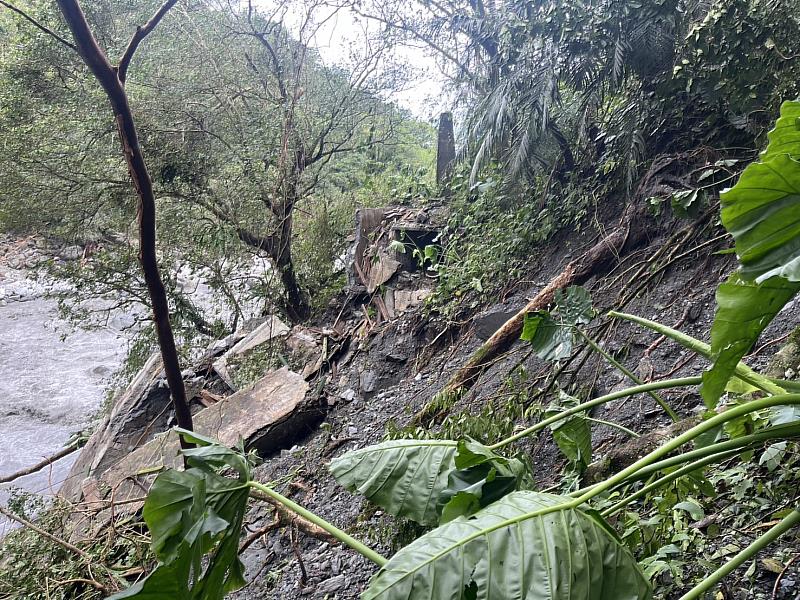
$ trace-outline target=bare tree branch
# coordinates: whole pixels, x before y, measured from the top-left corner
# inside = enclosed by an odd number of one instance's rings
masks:
[[[130,41],[121,59],[117,68],[117,75],[120,82],[124,85],[126,79],[127,71],[134,54],[145,37],[151,33],[171,8],[176,4],[177,0],[167,0],[143,26],[139,26]]]
[[[4,6],[17,14],[40,30],[68,47],[74,51],[77,51],[76,46],[59,35],[47,27],[43,25],[23,11],[5,0],[0,0],[0,5]]]

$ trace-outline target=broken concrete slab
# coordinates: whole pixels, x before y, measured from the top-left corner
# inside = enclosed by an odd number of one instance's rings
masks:
[[[384,295],[384,305],[386,309],[389,319],[394,319],[396,316],[395,304],[394,295],[395,290],[392,288],[387,288]]]
[[[271,314],[265,322],[232,347],[229,353],[232,355],[239,354],[243,354],[275,338],[288,334],[291,329],[277,317]]]
[[[375,209],[359,209],[356,213],[356,225],[354,242],[349,251],[346,262],[350,291],[361,289],[361,285],[365,286],[368,293],[372,294],[379,286],[388,281],[400,270],[416,271],[419,266],[414,253],[415,248],[424,250],[426,245],[434,244],[446,221],[447,207],[426,207],[420,209],[398,206]],[[398,248],[397,241],[404,246]]]
[[[385,210],[378,208],[359,208],[355,214],[355,237],[353,245],[350,250],[347,263],[348,283],[351,287],[360,283],[366,285],[366,281],[362,279],[359,272],[359,267],[363,271],[366,265],[365,256],[365,252],[370,244],[370,235],[379,227],[385,216]]]

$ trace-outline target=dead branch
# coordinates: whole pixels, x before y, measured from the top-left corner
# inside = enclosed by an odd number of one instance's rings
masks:
[[[66,447],[54,454],[33,465],[6,476],[0,477],[0,483],[7,483],[40,470],[75,451],[80,447],[76,444]]]
[[[29,521],[15,514],[0,506],[0,513],[10,519],[16,522],[70,551],[80,556],[88,562],[92,561],[91,557],[84,551],[70,543],[48,532]]]
[[[72,583],[80,583],[88,585],[104,593],[108,594],[108,588],[99,582],[92,579],[80,578],[72,578],[65,580],[52,582],[58,587],[71,584]]]
[[[267,533],[281,526],[282,522],[281,518],[276,514],[275,518],[249,535],[241,544],[238,551],[239,554],[243,553],[246,549],[261,537]]]
[[[280,524],[283,526],[295,523],[299,530],[314,538],[331,543],[338,543],[338,540],[325,530],[294,513],[281,504],[266,495],[256,491],[251,491],[251,496],[267,503],[274,507],[276,511],[276,518],[280,520]]]

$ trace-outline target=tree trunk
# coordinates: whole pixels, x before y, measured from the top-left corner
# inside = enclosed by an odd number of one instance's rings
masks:
[[[296,277],[291,256],[288,256],[284,265],[280,266],[282,283],[285,289],[286,299],[286,311],[291,321],[295,323],[305,321],[310,315],[310,306],[307,298],[300,287]]]
[[[277,241],[273,248],[273,258],[275,265],[280,272],[281,281],[284,288],[284,301],[286,313],[292,322],[297,323],[306,320],[310,315],[310,307],[308,299],[299,285],[294,267],[292,254],[293,212],[294,200],[287,200],[279,209],[276,215],[281,224]]]
[[[152,306],[155,328],[178,425],[183,429],[192,430],[192,419],[188,404],[173,333],[171,327],[168,302],[165,288],[159,272],[156,250],[156,209],[152,182],[141,151],[133,117],[120,76],[124,77],[125,69],[119,70],[113,67],[96,41],[77,0],[56,0],[72,33],[80,55],[106,93],[114,114],[130,176],[137,195],[137,217],[139,229],[139,257]],[[144,31],[148,31],[158,23],[155,17],[144,27],[138,29],[133,41],[140,41]],[[168,1],[156,15],[159,19],[171,5]],[[181,439],[183,447],[192,446]],[[129,63],[130,56],[126,54]]]

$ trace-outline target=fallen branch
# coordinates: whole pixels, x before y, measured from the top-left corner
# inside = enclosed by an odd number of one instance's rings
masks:
[[[76,546],[44,530],[26,519],[15,514],[0,506],[0,513],[10,519],[19,523],[29,529],[70,551],[80,556],[88,562],[92,561],[91,557],[85,552]]]
[[[331,543],[338,543],[338,540],[332,535],[320,527],[314,524],[293,512],[275,500],[265,494],[252,490],[250,495],[271,505],[276,511],[277,526],[285,526],[294,523],[299,530],[314,538]]]
[[[276,514],[275,518],[249,535],[241,544],[238,551],[239,554],[243,553],[246,549],[262,536],[271,531],[285,524],[282,520],[280,516]]]
[[[53,581],[54,585],[59,587],[67,585],[74,583],[80,583],[88,585],[104,593],[108,594],[108,588],[99,582],[92,579],[82,578],[71,578],[66,580],[60,581]]]
[[[619,226],[577,259],[571,262],[555,277],[528,303],[487,340],[453,376],[444,388],[442,393],[451,394],[468,390],[491,361],[495,357],[511,346],[520,336],[526,313],[545,309],[553,302],[556,292],[572,285],[579,285],[595,275],[604,273],[617,263],[621,254],[632,249],[644,240],[655,222],[651,219],[647,220],[643,209],[631,203],[620,218]]]
[[[77,443],[64,448],[58,452],[29,467],[27,467],[9,475],[0,477],[0,484],[10,482],[38,471],[64,457],[79,449]]]

